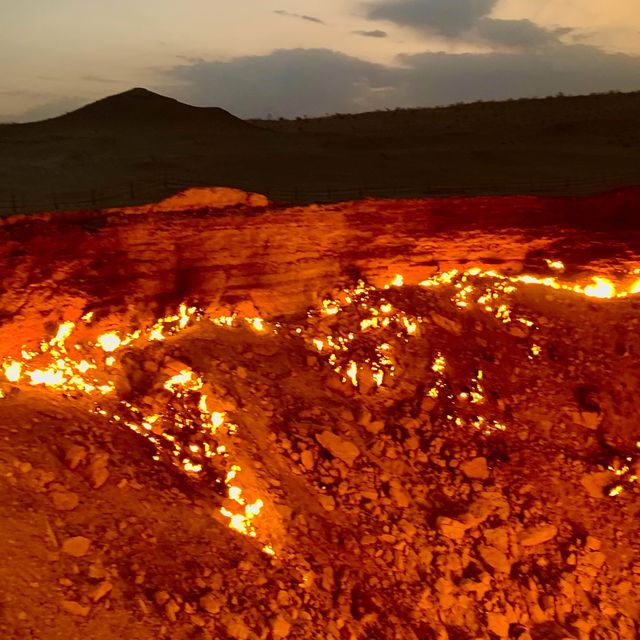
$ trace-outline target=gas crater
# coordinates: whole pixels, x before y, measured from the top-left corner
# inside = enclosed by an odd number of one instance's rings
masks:
[[[0,334],[0,410],[16,436],[15,451],[2,457],[7,479],[26,469],[41,512],[53,512],[59,536],[87,530],[95,557],[71,564],[60,552],[48,571],[66,576],[60,601],[97,625],[106,602],[122,600],[132,613],[169,621],[183,636],[195,628],[202,637],[277,638],[636,638],[640,600],[636,518],[640,476],[639,377],[640,235],[615,230],[640,194],[569,200],[522,198],[373,201],[289,208],[252,200],[222,209],[198,201],[187,211],[126,210],[12,219],[0,228],[3,283]],[[599,225],[558,226],[575,219],[574,206],[604,213]],[[154,558],[159,538],[173,547],[169,567]],[[34,436],[49,453],[30,455],[26,443]],[[130,527],[109,524],[126,514]],[[85,496],[70,509],[68,495]],[[96,578],[95,562],[110,569]],[[65,511],[76,514],[71,524],[60,518]]]

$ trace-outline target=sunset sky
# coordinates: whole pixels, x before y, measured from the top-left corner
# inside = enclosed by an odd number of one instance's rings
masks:
[[[0,0],[0,121],[27,121],[57,115],[93,100],[139,85],[199,106],[221,106],[242,117],[315,115],[401,106],[424,106],[482,99],[640,89],[640,2],[625,0],[345,0],[139,0]]]

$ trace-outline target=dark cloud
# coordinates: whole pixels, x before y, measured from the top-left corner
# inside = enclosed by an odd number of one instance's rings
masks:
[[[366,16],[373,20],[386,20],[401,26],[424,30],[450,37],[458,36],[472,28],[478,20],[490,14],[499,0],[387,0],[367,6]]]
[[[239,57],[226,62],[197,62],[176,67],[167,72],[169,79],[177,83],[172,87],[162,89],[192,104],[220,106],[242,117],[262,117],[269,113],[277,117],[291,117],[306,114],[324,114],[329,112],[366,110],[376,103],[376,94],[384,90],[386,85],[393,81],[393,71],[385,67],[326,49],[293,49],[275,51],[268,55]]]
[[[408,71],[397,84],[394,97],[399,104],[419,106],[483,100],[498,100],[523,97],[541,97],[559,93],[580,94],[613,90],[631,91],[640,89],[640,57],[607,53],[595,47],[580,45],[557,45],[534,51],[522,51],[517,53],[497,52],[485,54],[464,54],[428,53],[400,56]]]
[[[364,30],[357,30],[352,33],[368,37],[377,38],[385,38],[388,36],[387,32],[380,30],[372,30],[368,31]]]
[[[559,36],[565,33],[567,29],[560,29],[550,30],[540,26],[527,19],[512,20],[487,18],[482,18],[476,24],[473,31],[481,40],[491,45],[499,47],[531,49],[556,43],[559,41]]]
[[[558,43],[539,49],[473,54],[425,53],[399,56],[400,67],[386,67],[325,49],[278,50],[268,55],[236,58],[227,62],[196,62],[169,70],[166,74],[171,84],[157,89],[193,104],[220,106],[242,117],[264,117],[268,112],[276,116],[320,115],[337,112],[356,112],[384,108],[430,106],[464,102],[553,95],[557,93],[576,94],[614,90],[630,91],[640,89],[640,57],[607,53],[597,48],[583,45],[565,45]]]
[[[497,19],[489,16],[497,4],[498,0],[381,0],[368,6],[366,17],[373,20],[386,20],[402,26],[420,30],[459,42],[488,45],[497,50],[531,49],[545,47],[559,42],[560,38],[574,31],[569,27],[545,28],[527,19]]]
[[[275,10],[274,13],[283,16],[292,17],[319,24],[323,25],[327,24],[324,21],[316,17],[302,14],[298,14],[289,12],[285,10]]]

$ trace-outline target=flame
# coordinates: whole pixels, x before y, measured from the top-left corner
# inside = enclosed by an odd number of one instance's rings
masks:
[[[106,333],[98,337],[97,342],[104,351],[109,353],[114,351],[120,347],[122,341],[118,335],[114,332],[109,332],[111,333]]]
[[[75,323],[69,321],[62,323],[59,327],[55,337],[51,340],[49,344],[53,347],[54,346],[63,347],[65,342],[70,336],[75,326]]]
[[[584,294],[591,297],[606,299],[612,298],[616,296],[616,292],[615,285],[607,279],[598,277],[593,277],[593,284],[585,287]]]
[[[16,382],[20,379],[22,370],[22,365],[16,361],[2,363],[5,372],[5,376],[9,382]]]
[[[351,380],[353,386],[358,386],[358,367],[356,361],[351,361],[348,368],[346,372],[347,377]]]
[[[565,270],[565,266],[563,262],[559,260],[555,260],[545,259],[547,266],[551,269],[559,271],[563,271]]]
[[[245,318],[245,320],[255,331],[260,332],[265,331],[264,319],[257,317],[254,318]]]

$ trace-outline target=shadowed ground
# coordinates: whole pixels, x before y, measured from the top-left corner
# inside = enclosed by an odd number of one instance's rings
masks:
[[[588,193],[637,182],[640,178],[640,135],[636,126],[640,115],[640,94],[636,93],[475,104],[433,109],[402,110],[296,121],[242,121],[220,109],[190,107],[140,88],[102,100],[65,116],[38,123],[0,126],[0,209],[5,212],[73,208],[72,203],[114,205],[155,200],[179,189],[173,183],[236,186],[252,191],[271,193],[286,201],[331,201],[367,195],[421,195],[503,193]]]

